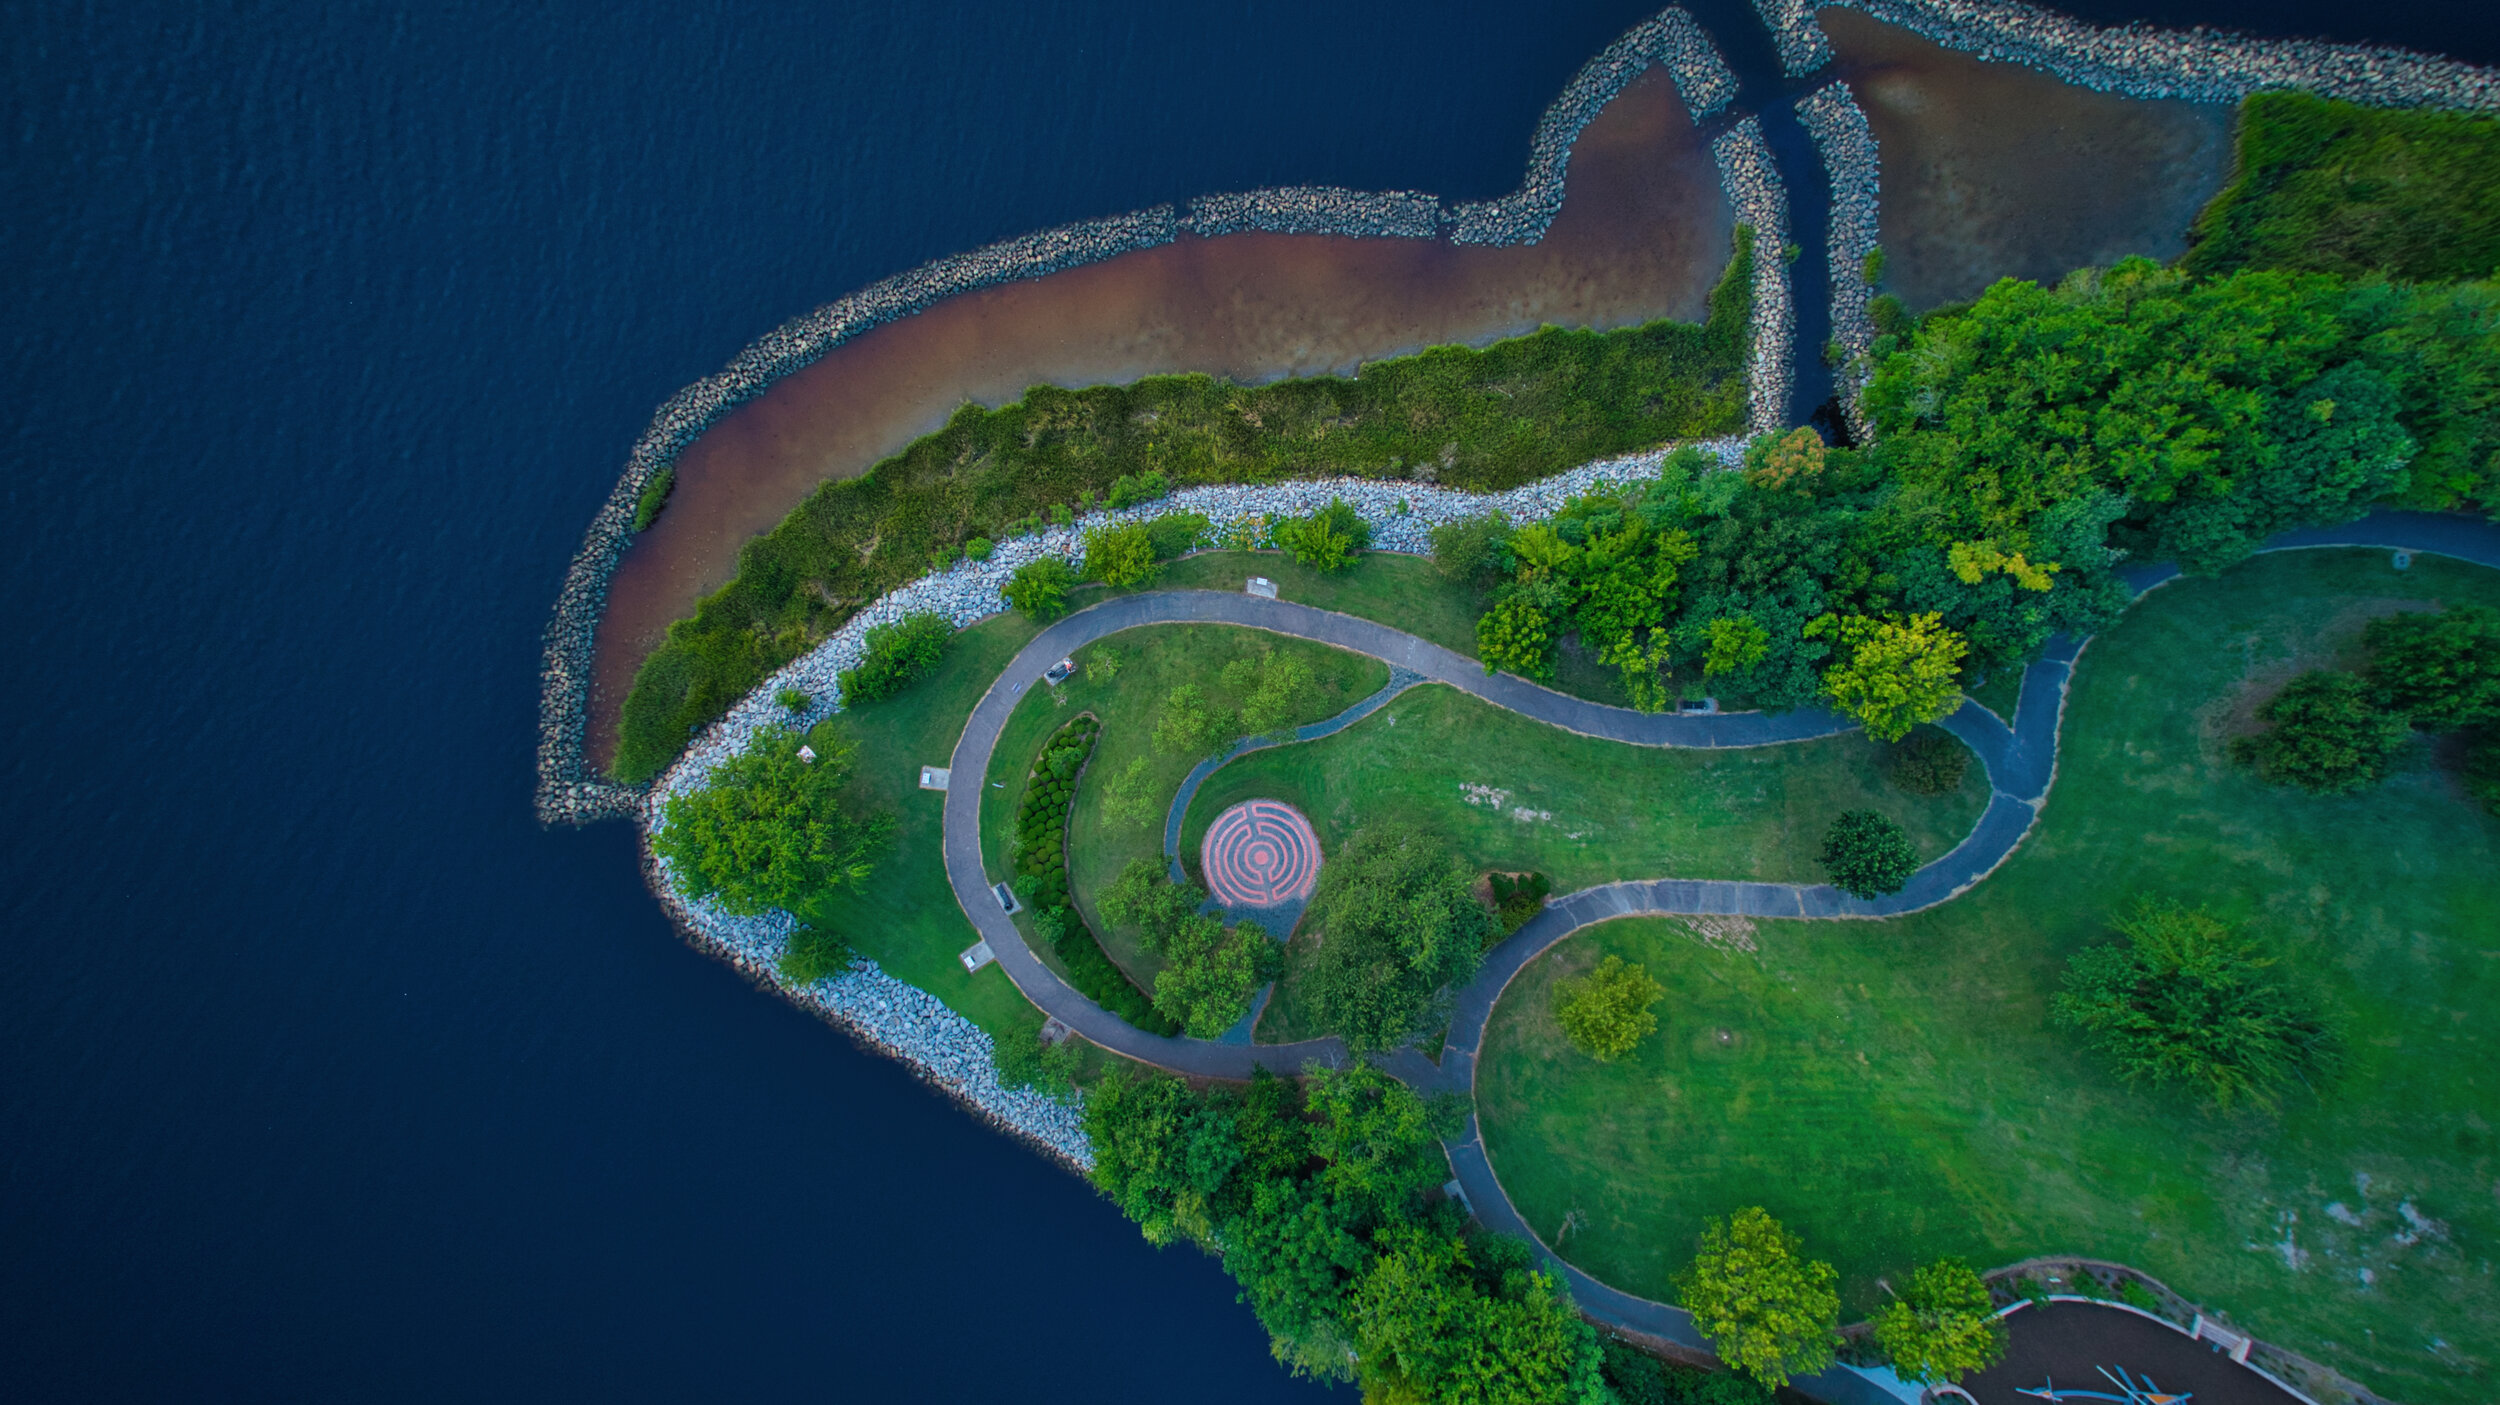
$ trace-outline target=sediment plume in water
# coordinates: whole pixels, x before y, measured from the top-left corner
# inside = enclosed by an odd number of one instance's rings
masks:
[[[1183,239],[1062,272],[964,295],[852,339],[727,416],[681,453],[669,507],[618,564],[598,632],[588,748],[597,767],[613,753],[616,716],[636,669],[672,623],[734,574],[738,548],[779,522],[825,480],[855,475],[934,429],[961,403],[1005,404],[1035,382],[1074,386],[1126,382],[1152,373],[1201,372],[1245,382],[1350,371],[1363,362],[1449,342],[1479,345],[1550,323],[1605,328],[1670,317],[1697,322],[1732,249],[1732,221],[1708,145],[1664,72],[1651,71],[1610,102],[1573,145],[1564,207],[1540,243],[1505,247],[1454,244],[1445,240],[1265,234]]]

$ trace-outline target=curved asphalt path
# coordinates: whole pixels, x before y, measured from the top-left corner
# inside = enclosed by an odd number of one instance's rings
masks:
[[[1702,715],[1646,714],[1570,697],[1507,674],[1486,675],[1479,662],[1377,622],[1245,594],[1169,590],[1115,598],[1056,622],[1019,652],[973,711],[950,764],[968,783],[947,792],[943,822],[945,864],[958,902],[1019,989],[1039,1007],[1106,1049],[1188,1076],[1240,1080],[1259,1067],[1290,1074],[1313,1062],[1344,1067],[1349,1055],[1338,1038],[1247,1047],[1147,1034],[1093,1003],[1040,962],[992,896],[980,852],[980,807],[996,742],[1016,704],[1056,660],[1110,634],[1157,623],[1206,623],[1245,626],[1347,648],[1565,730],[1637,745],[1698,748],[1763,746],[1835,735],[1852,725],[1823,710]],[[1973,749],[1990,777],[1992,800],[1971,834],[1946,855],[1920,869],[1900,893],[1870,902],[1826,886],[1664,878],[1601,885],[1562,896],[1487,954],[1478,975],[1459,994],[1439,1065],[1407,1046],[1377,1062],[1422,1094],[1455,1093],[1469,1098],[1467,1125],[1447,1149],[1461,1192],[1485,1227],[1526,1238],[1564,1279],[1584,1313],[1611,1326],[1706,1352],[1709,1345],[1683,1310],[1613,1289],[1558,1258],[1520,1216],[1491,1169],[1472,1108],[1476,1058],[1492,1011],[1509,983],[1527,963],[1582,927],[1624,916],[1730,914],[1769,918],[1882,918],[1934,907],[1969,889],[2010,856],[2033,824],[2054,780],[2058,734],[2068,684],[2086,640],[2060,634],[2026,671],[2012,726],[1971,701],[1939,724]],[[2500,524],[2438,513],[2382,512],[2347,525],[2290,532],[2269,540],[2262,551],[2340,547],[2437,554],[2500,569]],[[1893,1405],[1897,1398],[1860,1373],[1838,1367],[1794,1383],[1808,1394],[1844,1405]],[[2158,565],[2121,572],[2139,595],[2179,576],[2176,566]]]

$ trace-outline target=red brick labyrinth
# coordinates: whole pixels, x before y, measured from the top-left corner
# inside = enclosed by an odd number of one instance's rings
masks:
[[[1278,800],[1258,799],[1240,803],[1220,814],[1206,832],[1201,849],[1202,869],[1213,896],[1227,907],[1270,908],[1310,896],[1321,864],[1320,846],[1310,825],[1298,810]]]

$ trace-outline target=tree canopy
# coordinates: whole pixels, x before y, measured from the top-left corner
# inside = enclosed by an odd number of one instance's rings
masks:
[[[773,909],[796,909],[804,900],[862,884],[885,847],[894,825],[889,814],[856,815],[844,807],[841,794],[857,744],[822,723],[805,738],[778,728],[765,729],[748,750],[718,766],[702,789],[670,797],[653,844],[690,896],[715,902],[726,912],[751,916]],[[799,757],[803,743],[812,749],[813,763]]]
[[[1493,914],[1473,895],[1473,872],[1442,842],[1408,825],[1378,825],[1356,832],[1326,866],[1304,924],[1315,940],[1305,984],[1321,1020],[1356,1050],[1386,1050],[1422,1030],[1449,990],[1473,976],[1486,944],[1498,931]]]
[[[1609,1061],[1622,1057],[1657,1028],[1657,1018],[1652,1008],[1665,992],[1641,964],[1624,962],[1620,956],[1608,955],[1589,973],[1557,982],[1555,989],[1555,1018],[1572,1045],[1596,1058]]]
[[[1903,1379],[1924,1382],[1951,1382],[1994,1365],[2005,1353],[2008,1338],[1984,1282],[1968,1265],[1957,1259],[1941,1259],[1914,1269],[1906,1289],[1872,1315],[1875,1341]]]
[[[1717,1355],[1731,1367],[1769,1386],[1782,1386],[1793,1376],[1817,1373],[1833,1362],[1839,1306],[1834,1268],[1827,1263],[1806,1258],[1801,1241],[1760,1207],[1747,1207],[1724,1219],[1713,1218],[1706,1222],[1696,1259],[1677,1279],[1679,1303],[1691,1313]]]

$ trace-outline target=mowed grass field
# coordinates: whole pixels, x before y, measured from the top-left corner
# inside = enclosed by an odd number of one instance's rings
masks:
[[[1478,1107],[1492,1164],[1531,1225],[1568,1258],[1621,1289],[1668,1299],[1705,1217],[1759,1202],[1840,1268],[1855,1313],[1879,1299],[1874,1280],[1941,1253],[1992,1266],[2051,1251],[2121,1260],[2408,1405],[2479,1405],[2500,1395],[2500,1126],[2500,823],[2467,799],[2420,741],[2398,775],[2368,794],[2330,799],[2266,786],[2224,758],[2254,706],[2300,668],[2355,660],[2361,626],[2378,613],[2457,602],[2500,604],[2500,574],[2424,556],[2399,575],[2385,553],[2305,551],[2260,557],[2219,578],[2164,586],[2086,650],[2067,705],[2059,774],[2039,827],[2002,870],[1955,904],[1891,923],[1766,923],[1750,934],[1655,920],[1614,922],[1574,937],[1524,971],[1498,1006],[1478,1067]],[[2281,1114],[2216,1115],[2120,1084],[2046,1014],[2068,956],[2109,937],[2108,914],[2142,895],[2206,904],[2247,926],[2344,1013],[2347,1066],[2315,1095],[2294,1095]],[[1666,988],[1659,1034],[1612,1066],[1576,1054],[1550,1019],[1552,981],[1612,953],[1643,963]]]

